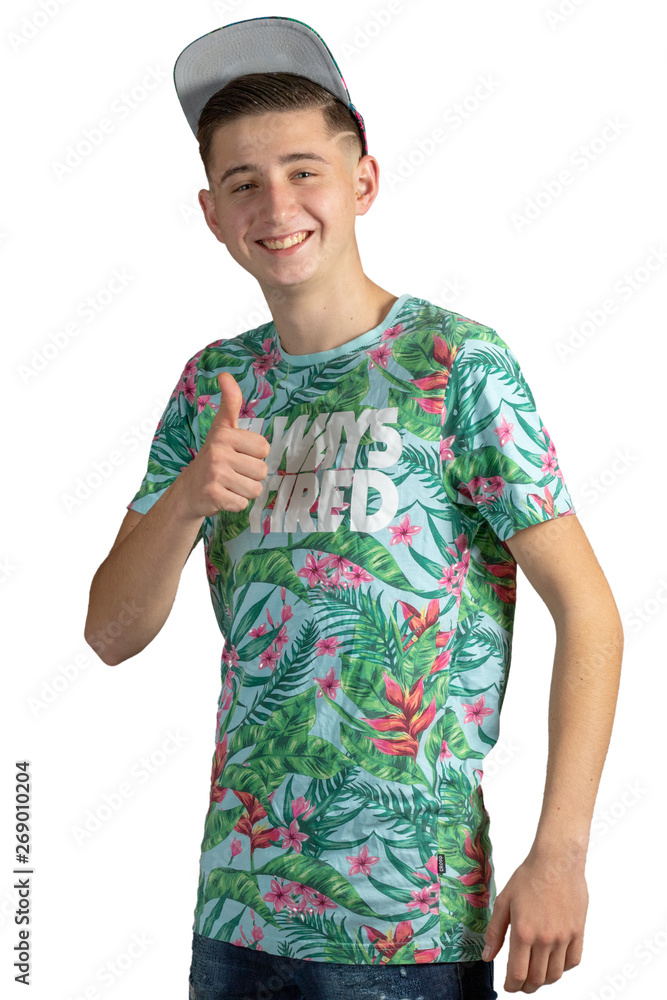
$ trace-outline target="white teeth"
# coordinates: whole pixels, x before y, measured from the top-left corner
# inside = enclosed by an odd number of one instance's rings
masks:
[[[299,232],[288,238],[284,241],[276,240],[278,241],[267,241],[261,240],[258,241],[270,249],[277,249],[288,248],[303,241],[307,237],[308,233],[306,232]]]

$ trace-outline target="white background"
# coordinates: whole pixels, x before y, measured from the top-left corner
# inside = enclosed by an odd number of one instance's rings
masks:
[[[598,797],[586,871],[590,897],[582,963],[549,988],[550,998],[608,999],[659,996],[667,973],[667,912],[664,901],[664,629],[667,576],[661,527],[664,417],[666,228],[664,119],[665,61],[660,5],[650,0],[515,2],[296,2],[175,3],[164,0],[26,0],[2,5],[2,147],[1,263],[4,281],[4,467],[1,599],[5,645],[1,728],[0,977],[12,998],[28,994],[13,982],[14,761],[29,759],[33,792],[32,1000],[96,997],[185,1000],[200,847],[208,801],[221,643],[210,604],[201,545],[184,570],[174,610],[159,636],[139,656],[111,669],[83,641],[89,586],[143,477],[154,426],[186,360],[204,345],[271,319],[258,286],[207,230],[195,197],[206,181],[197,148],[172,86],[173,62],[186,44],[223,23],[275,13],[305,20],[324,37],[338,61],[381,168],[380,195],[356,230],[366,274],[394,294],[412,293],[496,328],[518,356],[557,451],[580,519],[612,587],[626,630],[624,666],[614,731]],[[543,797],[554,629],[546,608],[521,577],[511,674],[498,743],[485,762],[484,784],[499,892],[530,849]],[[114,123],[102,142],[59,178],[56,165],[105,117]],[[125,782],[133,794],[82,843],[75,832]],[[125,272],[127,285],[88,323],[78,309],[89,295],[101,304],[114,270]],[[118,463],[76,504],[66,502],[75,492],[116,451]],[[158,82],[129,112],[118,108],[151,70]],[[495,962],[495,987],[503,997],[510,932]],[[128,965],[124,958],[135,934],[151,943]],[[419,150],[438,126],[447,138],[420,157]],[[98,978],[109,962],[123,966],[122,978]],[[456,129],[446,117],[458,103],[467,116]],[[520,228],[515,222],[537,198],[535,217]],[[565,168],[573,182],[558,192],[554,182]],[[180,734],[180,747],[160,753],[170,734]],[[492,94],[474,96],[482,80],[494,80]],[[145,757],[154,773],[140,778]],[[621,131],[609,139],[608,119]],[[78,334],[62,337],[73,321]]]

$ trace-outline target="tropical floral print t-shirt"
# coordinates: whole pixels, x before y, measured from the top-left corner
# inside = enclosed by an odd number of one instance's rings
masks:
[[[484,759],[496,742],[510,665],[517,566],[505,541],[522,528],[575,512],[554,447],[516,357],[494,329],[404,293],[379,326],[331,350],[295,357],[283,350],[273,322],[228,339],[214,341],[189,359],[158,424],[144,480],[128,508],[145,514],[196,455],[206,437],[220,401],[217,373],[228,370],[243,390],[239,425],[263,435],[271,445],[262,494],[244,510],[205,518],[200,529],[213,608],[224,640],[209,803],[204,826],[193,929],[201,935],[282,956],[337,963],[368,964],[472,961],[480,958],[496,894],[489,828],[481,787]]]

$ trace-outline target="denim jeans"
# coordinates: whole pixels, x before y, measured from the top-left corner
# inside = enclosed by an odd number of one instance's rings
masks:
[[[493,962],[476,961],[443,963],[386,965],[346,964],[304,960],[278,956],[206,937],[193,932],[193,953],[189,979],[189,1000],[352,1000],[484,1000],[497,1000],[498,995],[493,988]]]

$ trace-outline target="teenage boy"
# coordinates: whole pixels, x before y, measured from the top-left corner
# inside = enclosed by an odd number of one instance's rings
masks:
[[[204,831],[193,931],[190,1000],[265,996],[326,999],[376,987],[378,996],[417,996],[493,997],[493,961],[511,924],[506,990],[532,992],[580,963],[588,898],[584,869],[592,813],[612,727],[621,663],[622,627],[612,593],[577,518],[551,439],[514,353],[494,329],[407,293],[396,296],[369,279],[362,269],[353,226],[378,195],[379,168],[335,60],[320,36],[302,21],[274,16],[237,22],[200,37],[181,53],[174,68],[177,93],[200,148],[209,186],[198,194],[207,225],[237,263],[258,280],[273,321],[206,346],[188,360],[155,432],[145,477],[92,584],[85,638],[113,666],[141,652],[161,629],[171,610],[183,566],[201,538],[214,610],[224,639],[209,805]],[[518,564],[545,602],[556,625],[546,785],[536,836],[526,859],[497,896],[481,779],[484,758],[497,741],[510,664]],[[134,600],[145,610],[102,646],[95,637]],[[397,231],[396,251],[414,252],[416,233]],[[549,647],[536,649],[536,669],[544,669]]]

